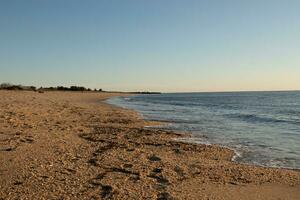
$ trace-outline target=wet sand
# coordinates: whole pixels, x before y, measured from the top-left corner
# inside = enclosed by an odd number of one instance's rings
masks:
[[[274,199],[300,199],[300,172],[295,170],[265,168],[235,163],[230,160],[234,153],[228,149],[220,147],[182,143],[173,139],[184,136],[182,134],[170,131],[144,128],[155,123],[142,120],[136,112],[112,106],[100,101],[110,97],[125,94],[111,93],[50,92],[43,93],[15,91],[0,91],[0,199],[161,199],[233,199],[259,199],[263,200]]]

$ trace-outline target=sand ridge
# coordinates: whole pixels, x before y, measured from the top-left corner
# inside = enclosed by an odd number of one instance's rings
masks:
[[[112,96],[125,95],[116,93],[70,92],[47,92],[43,93],[20,91],[0,91],[0,199],[161,199],[299,199],[300,193],[300,172],[295,170],[265,168],[234,163],[231,159],[234,153],[230,150],[222,147],[190,144],[174,140],[174,138],[182,137],[181,133],[157,129],[144,128],[155,123],[142,120],[136,112],[108,105],[101,101]]]

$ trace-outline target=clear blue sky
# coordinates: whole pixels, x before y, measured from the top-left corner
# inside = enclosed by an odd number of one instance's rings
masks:
[[[38,86],[77,85],[83,85],[89,87],[99,87],[109,90],[191,91],[273,90],[300,89],[300,0],[293,0],[180,0],[35,0],[0,0],[0,82],[7,82]]]

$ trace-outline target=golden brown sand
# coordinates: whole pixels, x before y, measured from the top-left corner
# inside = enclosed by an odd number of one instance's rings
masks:
[[[233,155],[232,151],[222,147],[189,144],[173,140],[183,135],[169,131],[144,128],[154,123],[144,121],[133,111],[123,109],[104,104],[101,100],[120,94],[107,93],[45,92],[46,93],[11,91],[0,91],[0,199],[162,199],[228,199],[232,200],[245,199],[259,199],[263,200],[274,199],[300,199],[300,172],[293,170],[264,168],[234,163],[230,161]]]

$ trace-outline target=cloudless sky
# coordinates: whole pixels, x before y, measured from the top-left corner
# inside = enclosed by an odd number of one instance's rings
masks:
[[[0,0],[0,82],[7,82],[19,84],[40,86],[75,85],[125,91],[142,90],[179,92],[196,91],[274,90],[300,90],[300,0],[133,0]]]

